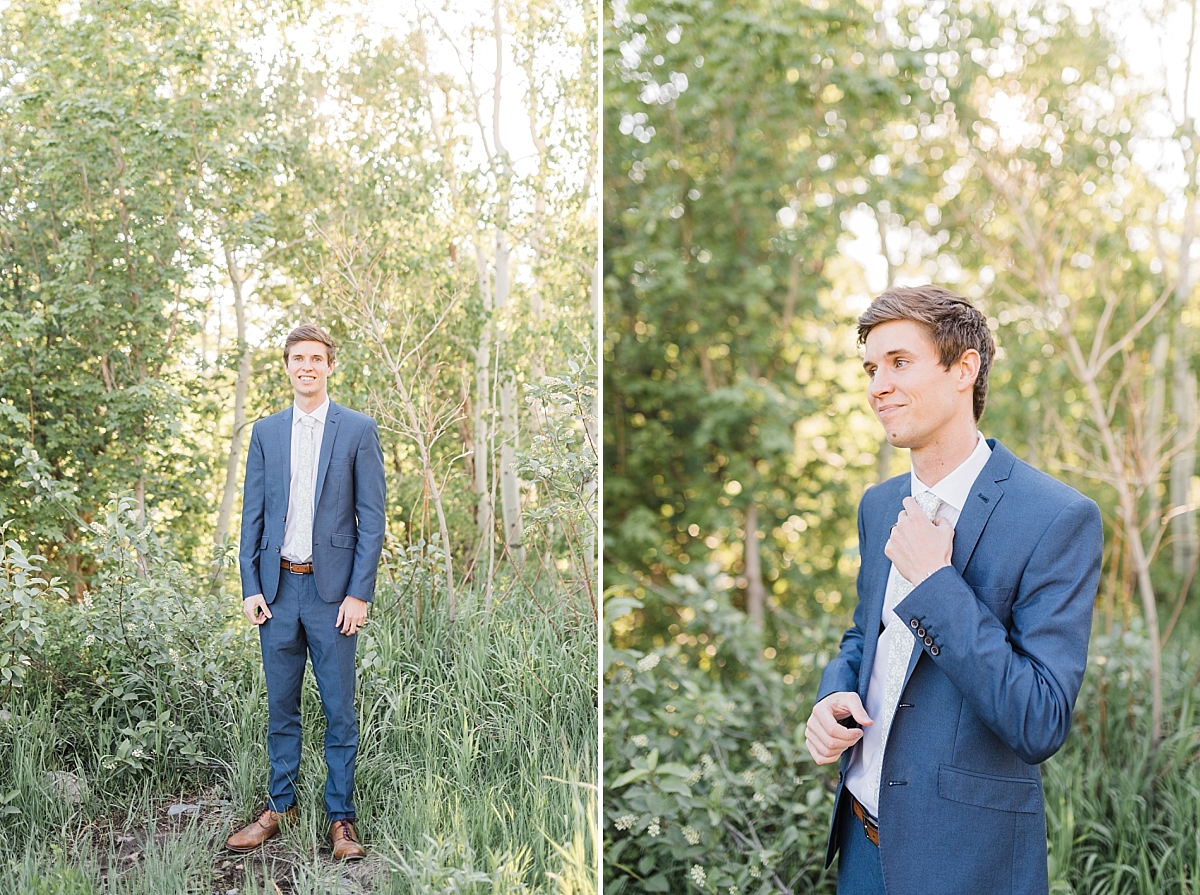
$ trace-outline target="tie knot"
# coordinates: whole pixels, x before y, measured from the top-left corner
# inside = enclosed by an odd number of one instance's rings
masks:
[[[927,490],[915,495],[915,499],[921,509],[930,520],[934,519],[938,510],[943,502],[932,492]]]
[[[315,417],[307,415],[303,415],[300,419],[301,424],[311,431],[315,428],[316,421]]]

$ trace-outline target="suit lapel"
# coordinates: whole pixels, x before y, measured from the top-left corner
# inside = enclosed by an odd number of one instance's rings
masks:
[[[962,575],[992,514],[1004,493],[999,483],[1008,479],[1016,457],[998,441],[992,439],[988,441],[992,454],[974,482],[955,529],[952,557],[952,566]],[[905,686],[923,652],[922,648],[916,647],[913,651],[905,678]]]
[[[330,406],[326,418],[318,467],[316,488],[313,507],[314,511],[319,506],[324,483],[338,429],[338,419],[342,408],[330,400]]]
[[[973,485],[955,529],[952,563],[961,576],[964,572],[986,525],[1004,493],[999,483],[1008,479],[1015,458],[1009,450],[993,439],[989,444],[992,448],[992,453]]]
[[[284,410],[281,416],[281,426],[277,437],[279,452],[279,462],[283,473],[282,477],[285,499],[290,500],[290,478],[291,442],[294,405]]]
[[[884,605],[886,600],[888,579],[891,563],[884,553],[884,546],[890,534],[891,525],[903,509],[903,499],[909,495],[909,476],[899,477],[893,494],[888,495],[879,513],[871,521],[870,542],[873,546],[871,557],[861,556],[860,562],[870,562],[873,569],[877,570],[872,578],[870,591],[865,597],[872,601],[866,618],[875,620],[877,628],[864,632],[864,648],[860,666],[859,683],[860,697],[865,701],[870,678],[870,670],[874,664]]]

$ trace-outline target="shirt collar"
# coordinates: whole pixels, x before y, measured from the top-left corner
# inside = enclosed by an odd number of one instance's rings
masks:
[[[978,433],[978,440],[974,450],[963,462],[934,486],[928,488],[916,475],[915,470],[911,472],[911,494],[916,495],[926,490],[932,491],[943,502],[954,507],[956,511],[961,512],[977,477],[989,459],[991,450],[983,436]]]
[[[294,403],[293,426],[299,422],[301,418],[307,415],[313,417],[319,424],[323,426],[325,422],[331,402],[328,395],[320,406],[310,414],[306,414]]]

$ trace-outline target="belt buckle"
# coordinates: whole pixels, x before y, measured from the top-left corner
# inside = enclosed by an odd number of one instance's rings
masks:
[[[862,825],[867,839],[878,848],[879,845],[879,834],[877,821],[873,819],[859,801],[851,793],[852,801],[852,812]]]

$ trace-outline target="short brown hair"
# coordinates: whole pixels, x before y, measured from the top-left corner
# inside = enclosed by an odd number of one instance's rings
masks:
[[[980,368],[974,385],[973,400],[974,419],[978,422],[984,410],[988,388],[988,377],[995,353],[995,344],[987,325],[986,317],[966,299],[940,286],[927,285],[914,287],[894,287],[879,295],[857,321],[858,343],[863,345],[870,331],[879,324],[899,320],[910,320],[927,326],[942,364],[947,370],[969,349],[975,349],[980,357]]]
[[[290,332],[286,339],[283,354],[285,366],[289,359],[291,346],[302,341],[312,341],[321,343],[326,346],[328,355],[327,360],[331,367],[335,363],[336,346],[327,332],[317,325],[305,323]]]

